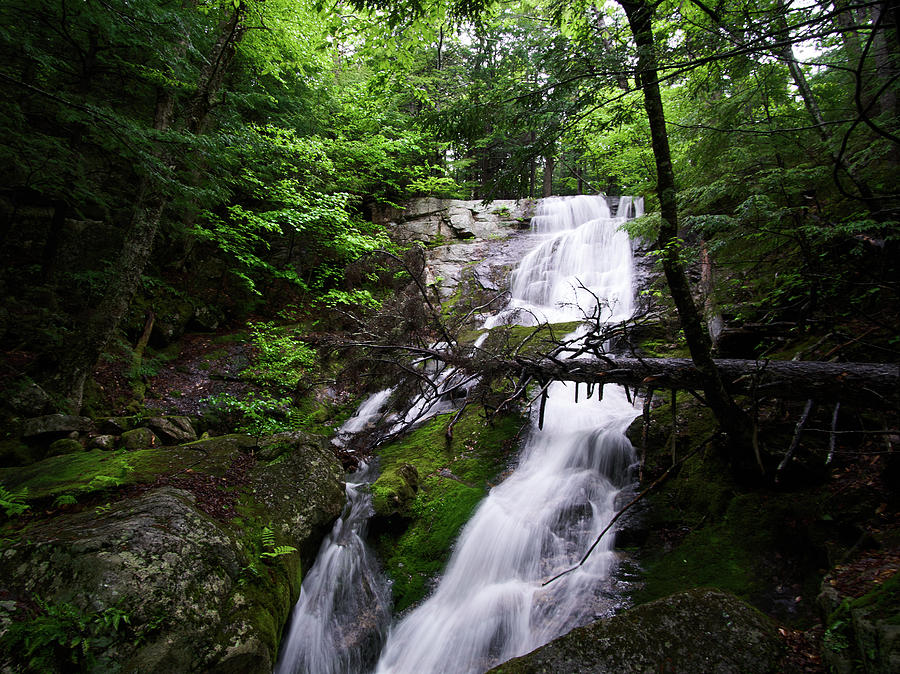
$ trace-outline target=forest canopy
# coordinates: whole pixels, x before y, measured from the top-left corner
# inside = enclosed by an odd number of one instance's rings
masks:
[[[668,222],[687,262],[702,249],[734,270],[718,300],[727,314],[751,321],[844,321],[851,313],[875,330],[895,332],[896,283],[885,266],[897,244],[898,10],[890,3],[694,2],[365,2],[329,4],[282,0],[223,2],[8,0],[0,10],[0,158],[4,305],[0,339],[62,408],[78,409],[90,370],[115,334],[139,335],[146,308],[181,302],[198,327],[245,315],[266,303],[376,305],[385,286],[376,269],[351,280],[344,270],[362,255],[393,246],[372,213],[419,195],[489,199],[593,192],[647,194],[651,215],[635,223],[633,234],[652,240]],[[666,138],[671,185],[663,184],[654,122]],[[660,91],[657,114],[644,107],[650,83]]]

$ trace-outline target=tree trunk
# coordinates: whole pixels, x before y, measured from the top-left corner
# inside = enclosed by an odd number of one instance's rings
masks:
[[[898,56],[896,52],[897,24],[896,5],[893,6],[894,14],[890,13],[892,3],[883,2],[872,5],[872,23],[879,26],[873,38],[872,52],[876,68],[877,79],[880,85],[895,81],[898,76]],[[885,88],[878,102],[878,108],[881,114],[897,117],[899,113],[896,84]],[[894,41],[893,50],[890,42]]]
[[[152,252],[154,243],[169,196],[154,183],[152,177],[146,176],[141,179],[136,191],[135,206],[118,256],[110,273],[111,280],[100,303],[82,319],[63,348],[59,358],[59,366],[47,385],[56,395],[61,407],[75,414],[81,409],[85,382],[110,339],[117,329],[140,285],[141,277]],[[219,87],[233,55],[235,42],[240,39],[244,7],[241,3],[234,10],[231,16],[219,26],[219,38],[202,71],[194,94],[187,105],[184,126],[191,133],[201,132],[211,106],[211,98]],[[172,90],[160,90],[154,112],[153,129],[159,132],[167,131],[173,124],[176,93]],[[164,161],[169,161],[163,149],[157,149],[157,157]]]
[[[786,20],[783,0],[779,0],[778,7],[777,25],[781,35],[781,47],[776,51],[776,55],[783,59],[788,66],[789,72],[819,135],[825,145],[827,151],[839,169],[847,175],[856,188],[870,212],[874,213],[879,210],[879,206],[866,182],[858,175],[857,171],[840,157],[835,150],[832,136],[819,106],[816,98],[794,53],[791,41],[791,32]]]
[[[700,387],[719,425],[739,447],[751,445],[752,425],[746,414],[735,403],[727,391],[711,354],[711,342],[693,298],[690,285],[681,260],[682,241],[678,235],[678,222],[675,181],[658,78],[658,67],[653,31],[653,9],[642,0],[638,2],[619,0],[626,13],[637,48],[638,73],[650,129],[657,174],[657,190],[661,211],[661,223],[656,245],[661,252],[661,260],[667,283],[677,311],[694,366],[702,378]]]
[[[545,164],[543,178],[543,189],[542,196],[545,198],[552,196],[553,177],[553,173],[555,165],[555,158],[549,155],[545,157]]]
[[[793,400],[840,401],[858,406],[885,408],[900,405],[900,369],[897,364],[820,362],[816,361],[759,361],[735,359],[715,359],[714,363],[728,393]],[[615,357],[608,360],[532,360],[503,361],[499,366],[510,371],[520,371],[540,381],[556,380],[597,384],[612,383],[643,387],[697,390],[705,389],[707,377],[690,358],[645,358]]]

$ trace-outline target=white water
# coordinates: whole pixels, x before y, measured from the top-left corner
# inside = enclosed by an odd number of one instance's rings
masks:
[[[540,322],[556,323],[587,318],[598,312],[602,321],[618,321],[630,317],[633,310],[633,270],[632,249],[628,235],[619,228],[630,216],[643,214],[643,200],[622,196],[615,216],[611,215],[606,201],[601,197],[581,195],[577,197],[552,198],[541,201],[530,226],[540,242],[522,260],[511,278],[511,302],[507,308],[486,322],[485,328],[509,322],[533,326]]]
[[[382,418],[382,410],[394,389],[385,389],[369,396],[359,407],[356,411],[336,432],[335,436],[332,440],[333,444],[340,446],[344,445],[349,437],[377,423]]]
[[[377,674],[479,673],[505,660],[528,652],[604,610],[600,596],[614,559],[612,534],[606,535],[584,565],[544,587],[542,583],[576,564],[614,514],[617,492],[628,483],[634,452],[623,432],[638,413],[619,386],[606,386],[602,397],[575,402],[574,386],[557,382],[550,386],[543,430],[534,430],[511,477],[491,491],[462,532],[447,569],[434,594],[392,629],[376,670]],[[511,307],[497,322],[531,322],[531,313],[557,322],[576,320],[596,309],[598,297],[607,320],[627,317],[633,304],[631,242],[617,229],[625,218],[612,218],[601,196],[545,200],[536,218],[536,231],[555,232],[524,258],[514,277]],[[631,201],[623,201],[624,210],[632,207]],[[582,283],[591,293],[578,290]]]
[[[345,486],[347,499],[343,512],[322,544],[314,564],[303,580],[299,599],[292,614],[289,630],[274,674],[338,674],[367,671],[372,667],[384,642],[390,620],[390,592],[376,559],[364,540],[368,522],[372,514],[371,497],[368,487],[376,476],[371,468],[362,463],[359,469],[349,477]],[[364,408],[373,415],[384,402],[376,399],[382,392],[369,398],[360,409],[360,417]]]
[[[462,532],[447,569],[433,595],[392,629],[375,671],[381,674],[481,673],[500,662],[528,652],[609,609],[602,595],[614,560],[611,534],[607,534],[583,566],[544,587],[542,583],[576,564],[614,514],[616,495],[628,483],[634,450],[622,434],[637,413],[620,387],[607,386],[602,396],[576,401],[573,384],[553,383],[549,389],[543,430],[535,427],[512,476],[491,491]],[[304,581],[276,673],[281,674],[330,674],[368,672],[384,640],[389,618],[387,588],[363,539],[372,504],[364,484],[375,478],[364,468],[347,483],[348,504]],[[541,243],[516,270],[511,306],[492,323],[533,322],[533,314],[555,321],[573,321],[598,308],[595,297],[577,289],[581,283],[600,299],[604,318],[617,320],[631,310],[632,274],[630,241],[617,230],[624,218],[611,217],[605,201],[598,196],[544,200],[533,224]],[[465,374],[424,361],[419,366],[432,374],[437,390],[415,402],[394,428],[451,409],[454,403],[446,394]],[[372,395],[338,433],[343,439],[379,420],[391,390]],[[623,197],[619,212],[640,212],[640,206]]]

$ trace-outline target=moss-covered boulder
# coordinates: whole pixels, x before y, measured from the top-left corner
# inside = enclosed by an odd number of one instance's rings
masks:
[[[148,448],[132,452],[91,451],[54,457],[24,468],[0,470],[0,483],[43,509],[31,521],[6,523],[0,553],[0,671],[86,671],[271,672],[280,635],[298,595],[302,572],[344,504],[340,465],[320,442],[299,443],[270,463],[254,457],[255,440],[244,435],[202,440],[178,447]],[[62,495],[69,499],[49,516],[42,507],[61,502]]]
[[[645,604],[617,616],[576,629],[527,655],[514,659],[492,670],[498,674],[583,673],[643,674],[647,672],[696,672],[728,674],[756,674],[787,671],[781,661],[781,642],[774,624],[762,614],[732,595],[711,589],[695,589]]]
[[[124,432],[121,437],[121,442],[124,447],[129,450],[136,450],[160,446],[163,444],[153,431],[146,427],[140,427],[129,431]]]
[[[47,456],[53,456],[84,451],[84,447],[78,440],[71,438],[62,438],[51,443],[47,451]]]

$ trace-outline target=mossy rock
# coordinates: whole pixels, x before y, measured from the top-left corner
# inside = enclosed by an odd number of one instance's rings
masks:
[[[76,453],[84,451],[85,447],[78,440],[71,438],[62,438],[51,443],[47,451],[47,456],[53,456]]]
[[[644,584],[631,595],[636,602],[652,601],[676,592],[700,586],[714,587],[734,594],[790,624],[805,625],[815,619],[812,599],[818,592],[818,569],[827,566],[824,550],[827,528],[822,511],[821,497],[814,491],[779,491],[760,485],[749,486],[737,480],[725,448],[719,446],[712,414],[693,400],[679,398],[677,405],[678,441],[676,447],[676,460],[699,447],[665,482],[649,495],[642,519],[647,535],[638,553],[644,570]],[[652,479],[671,467],[671,403],[662,395],[652,411],[644,471]],[[629,430],[629,437],[639,446],[642,421],[638,419]]]
[[[282,629],[299,594],[301,574],[343,506],[341,467],[323,446],[298,446],[276,464],[253,463],[244,450],[253,439],[234,437],[199,441],[189,446],[112,453],[96,451],[47,459],[35,470],[20,469],[14,476],[19,483],[31,485],[37,496],[46,498],[65,489],[89,491],[100,475],[124,483],[151,482],[160,474],[177,468],[180,475],[203,473],[221,477],[237,464],[250,467],[225,490],[233,491],[238,503],[236,518],[215,520],[199,508],[193,493],[170,486],[127,492],[108,504],[35,520],[6,539],[0,554],[0,587],[8,601],[0,602],[0,625],[15,625],[0,646],[0,670],[66,671],[70,661],[91,671],[169,671],[272,672]],[[49,620],[62,636],[61,646],[32,652],[29,664],[25,646],[45,634]],[[284,553],[266,557],[272,545],[283,546]],[[82,644],[94,661],[85,662]]]
[[[831,671],[840,673],[862,671],[878,674],[889,674],[900,670],[900,573],[895,573],[870,591],[858,598],[841,598],[831,586],[826,586],[819,598],[826,608],[825,632],[822,645],[823,660]]]
[[[258,445],[256,439],[248,435],[232,434],[198,441],[175,447],[152,447],[131,452],[123,450],[113,452],[97,449],[71,454],[50,457],[26,466],[0,468],[0,484],[15,493],[26,491],[28,502],[50,502],[61,495],[72,495],[81,500],[87,495],[154,481],[160,476],[171,474],[189,467],[193,473],[222,477],[234,461],[237,454],[250,451]]]
[[[163,444],[150,428],[140,427],[129,431],[124,432],[121,437],[121,445],[126,449],[131,451],[161,446]]]
[[[512,660],[489,671],[499,674],[519,674],[595,672],[615,672],[619,674],[643,674],[647,672],[698,672],[724,674],[763,674],[789,671],[782,661],[782,644],[775,625],[761,613],[732,595],[711,589],[695,589],[637,607],[615,617],[578,628],[527,655]]]
[[[563,323],[528,326],[515,325],[509,326],[499,326],[492,329],[488,338],[485,342],[484,347],[487,351],[508,354],[514,353],[524,356],[537,356],[552,350],[563,337],[575,330],[581,325],[581,321],[572,321]]]

